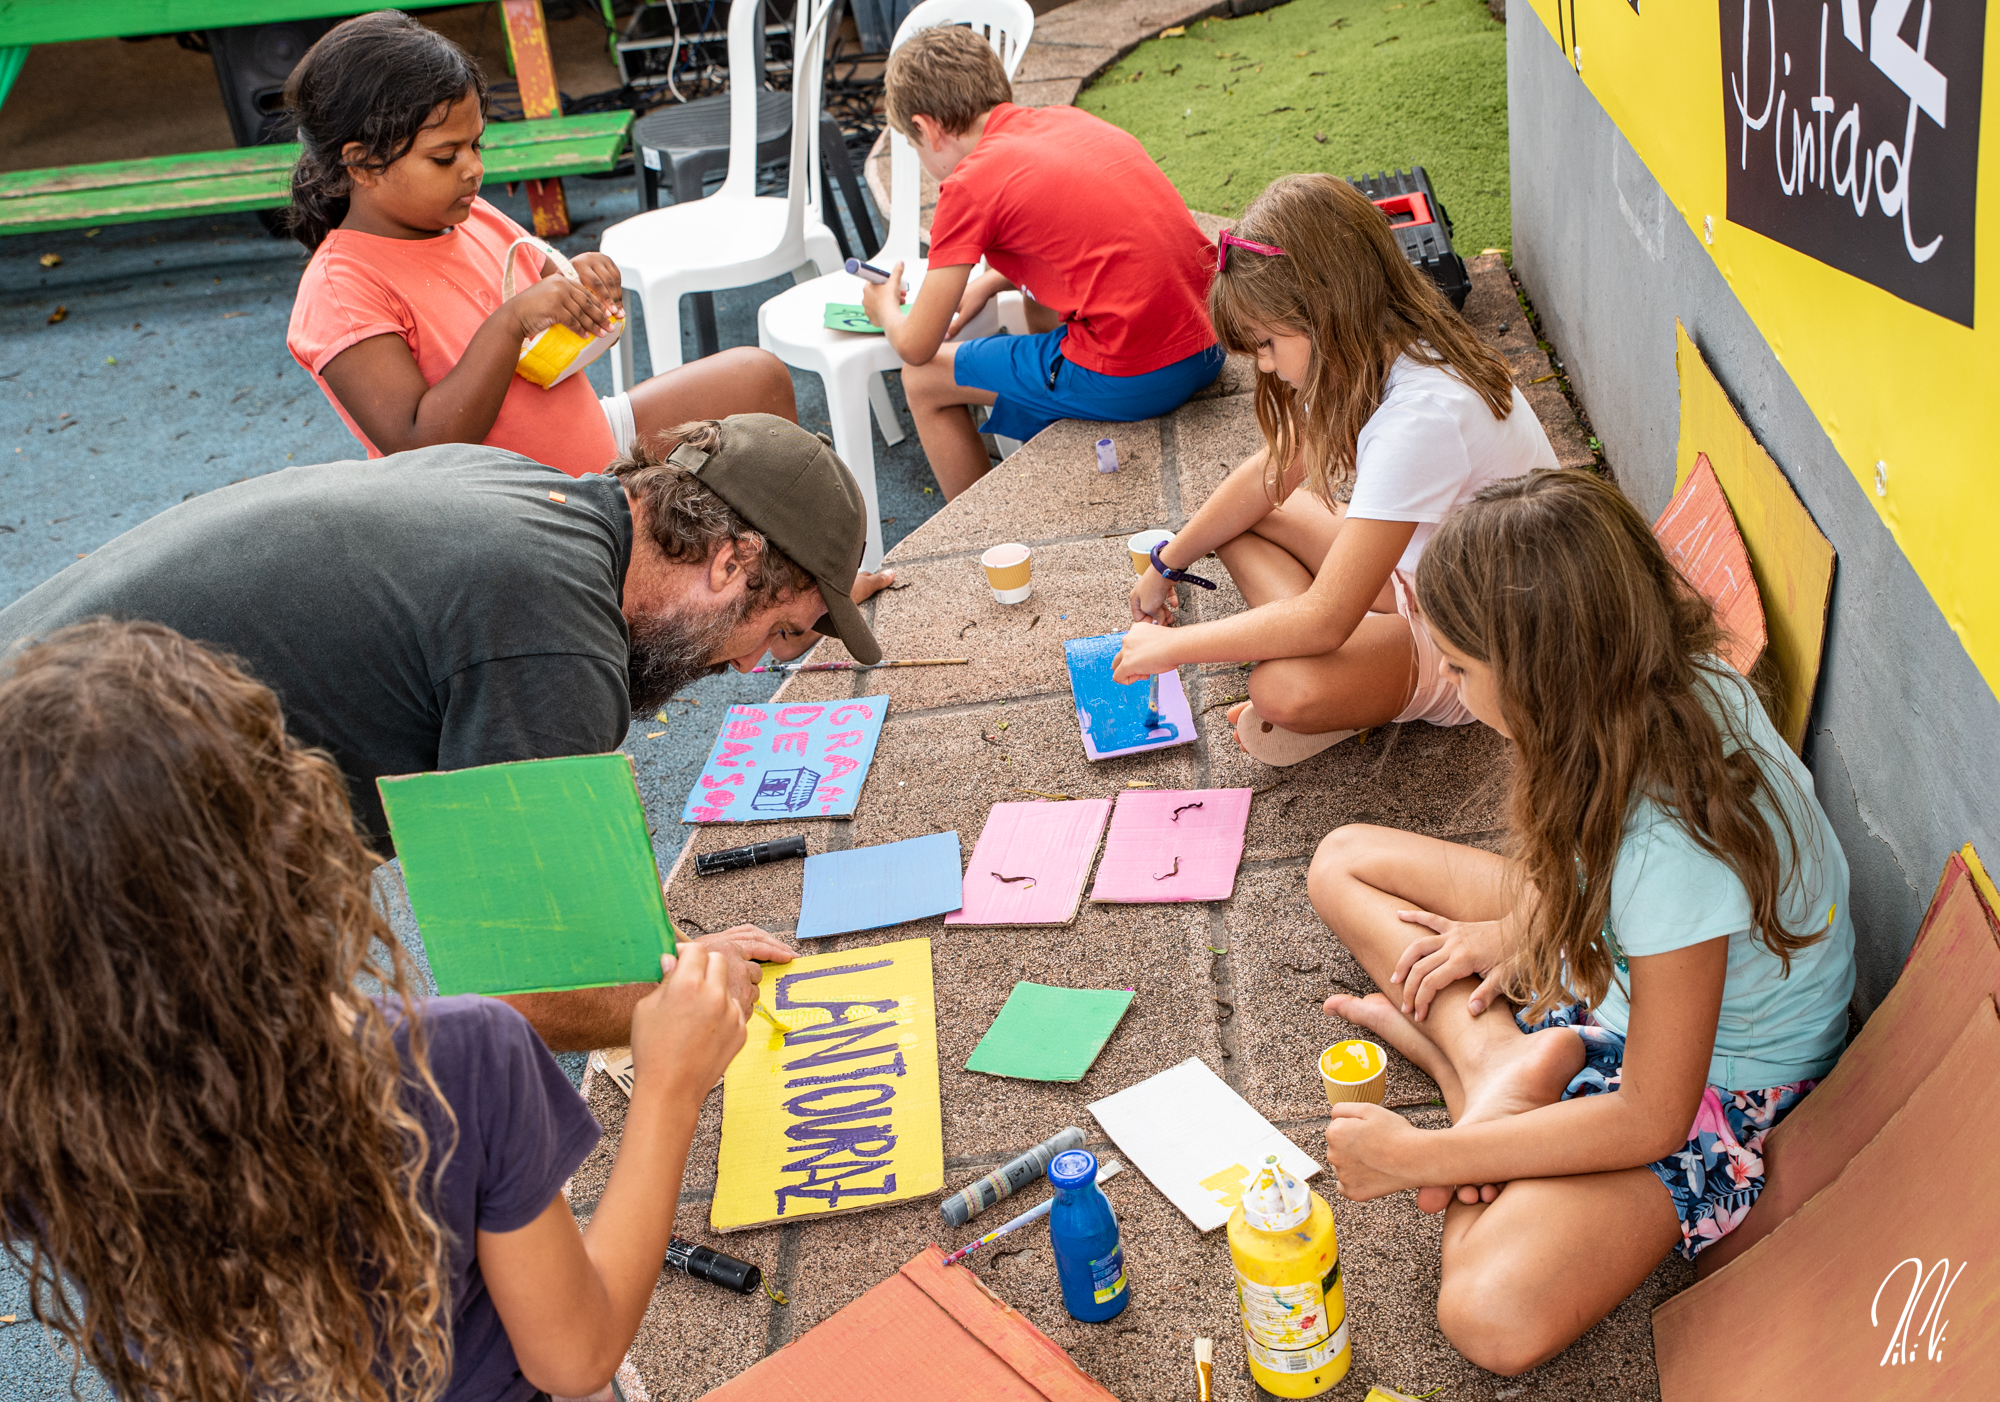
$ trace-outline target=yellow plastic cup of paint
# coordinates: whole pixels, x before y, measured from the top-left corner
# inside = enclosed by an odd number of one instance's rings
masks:
[[[1024,544],[1006,543],[989,548],[981,558],[994,599],[1005,606],[1024,602],[1032,593],[1031,576],[1031,552]]]
[[[1330,1104],[1362,1102],[1381,1104],[1385,1098],[1387,1055],[1383,1048],[1371,1042],[1357,1039],[1335,1043],[1322,1053],[1319,1063],[1323,1086]]]
[[[1173,539],[1173,531],[1161,529],[1152,529],[1137,533],[1129,538],[1128,544],[1134,575],[1141,575],[1151,566],[1150,554],[1155,544],[1165,544]]]

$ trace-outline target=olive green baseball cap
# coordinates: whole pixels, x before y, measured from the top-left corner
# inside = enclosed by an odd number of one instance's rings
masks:
[[[856,480],[825,438],[773,414],[740,414],[719,421],[721,444],[710,454],[683,443],[667,459],[687,470],[817,582],[827,610],[819,631],[831,631],[860,663],[879,663],[883,654],[850,594],[866,548],[866,502]]]

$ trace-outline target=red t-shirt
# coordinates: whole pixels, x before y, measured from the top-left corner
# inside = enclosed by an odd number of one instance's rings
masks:
[[[299,285],[288,331],[288,349],[315,380],[371,458],[383,456],[320,376],[325,366],[345,349],[373,336],[396,333],[406,342],[426,382],[435,385],[456,365],[480,326],[499,307],[504,252],[525,231],[485,200],[475,199],[467,220],[430,239],[405,240],[341,229],[333,230],[311,258]],[[485,444],[516,452],[574,476],[601,471],[618,455],[611,429],[584,374],[547,390],[515,375]],[[516,291],[539,280],[543,254],[525,246],[515,254]]]
[[[1214,248],[1197,227],[1178,192],[1133,136],[1090,114],[1071,107],[1026,108],[1006,102],[993,107],[977,145],[941,185],[930,235],[929,264],[933,267],[975,263],[983,256],[990,267],[1063,316],[1068,328],[1062,354],[1082,367],[1109,375],[1132,376],[1156,370],[1204,350],[1217,340],[1206,316],[1206,298],[1214,263]]]

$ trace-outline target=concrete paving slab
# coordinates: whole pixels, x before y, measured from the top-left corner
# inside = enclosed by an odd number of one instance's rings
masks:
[[[1159,491],[1161,451],[1159,423],[1117,424],[1064,420],[1045,430],[953,501],[951,511],[938,513],[909,534],[886,558],[891,565],[929,557],[982,552],[993,544],[1014,541],[1033,545],[1060,539],[1090,539],[1109,533],[1123,535],[1160,524],[1166,510]],[[1095,442],[1109,435],[1117,445],[1121,470],[1103,475],[1096,469]]]
[[[1234,467],[1265,445],[1258,426],[1251,397],[1248,393],[1188,402],[1172,415],[1180,500],[1178,505],[1184,519],[1196,512]]]
[[[1508,742],[1483,725],[1443,728],[1419,722],[1382,727],[1334,746],[1292,767],[1277,770],[1248,756],[1237,743],[1220,707],[1197,718],[1207,744],[1209,784],[1216,787],[1272,788],[1253,799],[1246,835],[1245,861],[1254,862],[1309,857],[1327,832],[1346,823],[1377,823],[1457,841],[1490,840],[1502,827]]]
[[[1377,987],[1317,916],[1306,893],[1306,865],[1302,863],[1242,875],[1224,918],[1237,1017],[1237,1054],[1245,1097],[1273,1122],[1324,1119],[1328,1106],[1317,1069],[1318,1054],[1334,1043],[1356,1037],[1381,1042],[1377,1036],[1320,1010],[1325,998],[1334,991],[1366,995]],[[1392,1049],[1384,1103],[1391,1105],[1426,1105],[1439,1097],[1436,1083]],[[1321,1145],[1307,1147],[1323,1160]]]
[[[898,709],[922,709],[1069,690],[1062,640],[1120,631],[1131,621],[1126,597],[1133,577],[1123,536],[1112,539],[1040,546],[1032,554],[1034,593],[1020,605],[997,604],[975,556],[963,555],[920,562],[898,569],[911,586],[881,600],[875,625],[885,648],[897,655],[916,657],[966,657],[965,666],[888,669],[861,674],[865,694],[890,696]]]

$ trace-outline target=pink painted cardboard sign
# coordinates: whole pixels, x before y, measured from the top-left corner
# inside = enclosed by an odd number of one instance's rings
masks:
[[[1235,789],[1125,791],[1119,795],[1090,899],[1097,902],[1146,903],[1228,900],[1242,856],[1252,789]]]
[[[1074,920],[1112,803],[1108,798],[1070,801],[1003,802],[994,804],[966,867],[962,909],[947,915],[944,923],[979,926],[1067,924]]]
[[[875,750],[889,704],[885,696],[843,703],[732,705],[708,759],[684,806],[683,823],[785,821],[805,817],[851,818]]]

